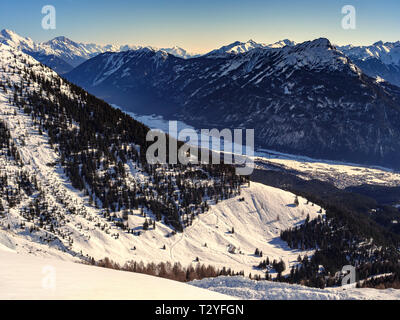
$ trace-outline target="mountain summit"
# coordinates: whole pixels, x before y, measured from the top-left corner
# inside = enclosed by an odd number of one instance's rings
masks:
[[[8,45],[12,47],[20,50],[35,51],[36,49],[36,45],[32,39],[23,37],[19,35],[13,31],[7,29],[3,29],[0,33],[0,43],[2,43]]]

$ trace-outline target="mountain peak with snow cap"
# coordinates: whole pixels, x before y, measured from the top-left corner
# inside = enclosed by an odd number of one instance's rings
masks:
[[[0,31],[0,42],[2,43],[21,50],[34,50],[35,48],[35,44],[32,39],[23,37],[19,35],[15,32],[11,30],[8,29],[4,29]]]
[[[376,46],[380,46],[384,44],[382,40],[376,42],[372,45]]]
[[[296,44],[297,43],[288,39],[284,39],[277,42],[268,45],[265,47],[272,48],[282,48],[286,46],[295,46]]]
[[[1,36],[11,38],[14,33],[14,35],[16,34],[12,31],[8,29],[4,29],[0,31]]]
[[[65,43],[69,44],[78,45],[77,43],[68,38],[64,36],[59,36],[45,43],[50,45],[52,44],[59,43]]]
[[[27,39],[19,35],[15,32],[11,30],[7,29],[4,29],[0,31],[0,35],[3,37],[11,40],[12,39]]]
[[[212,51],[205,55],[208,57],[220,57],[239,54],[247,52],[257,48],[263,48],[266,46],[265,45],[258,43],[251,39],[246,42],[244,42],[236,41],[228,45],[222,47],[218,49]]]
[[[329,49],[333,49],[334,47],[331,43],[327,38],[319,38],[311,41],[307,41],[298,45],[301,47],[308,48],[320,48],[324,49],[328,48]]]

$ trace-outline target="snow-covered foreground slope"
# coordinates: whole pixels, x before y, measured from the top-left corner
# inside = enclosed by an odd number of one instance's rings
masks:
[[[19,255],[10,251],[4,251],[0,245],[0,299],[89,299],[148,300],[219,300],[234,299],[229,296],[177,282],[145,275],[107,269],[56,260],[43,259],[31,256]]]
[[[298,285],[291,285],[283,283],[279,283],[268,281],[257,281],[251,280],[241,277],[221,277],[212,279],[206,279],[190,282],[194,286],[211,290],[221,293],[226,294],[248,300],[356,300],[387,300],[400,299],[400,290],[391,289],[381,290],[374,289],[338,288],[319,289],[306,287]]]
[[[340,288],[318,289],[267,281],[256,281],[240,277],[224,277],[205,279],[187,284],[140,274],[112,270],[75,263],[61,261],[57,259],[49,259],[17,254],[12,250],[0,245],[0,299],[104,299],[155,300],[228,300],[236,298],[249,300],[330,300],[369,299],[379,300],[392,299],[400,299],[400,291],[392,289],[382,290],[370,289]]]
[[[191,227],[187,228],[183,234],[170,235],[172,230],[167,226],[159,224],[156,230],[149,230],[139,237],[123,232],[112,225],[109,235],[96,231],[92,223],[83,219],[76,221],[71,219],[70,228],[74,242],[72,247],[74,252],[82,252],[83,256],[89,255],[97,259],[107,257],[120,263],[124,263],[131,260],[149,262],[179,262],[184,265],[195,264],[195,260],[198,256],[201,263],[218,267],[229,267],[238,272],[243,270],[247,274],[263,274],[253,268],[268,256],[271,259],[283,260],[287,266],[296,263],[298,255],[312,254],[308,251],[291,250],[279,237],[281,231],[295,225],[303,223],[308,214],[312,219],[318,216],[319,207],[308,204],[301,197],[299,208],[293,205],[295,197],[293,194],[252,182],[251,188],[244,188],[241,196],[217,204],[206,214],[200,216]],[[0,231],[0,245],[21,253],[29,253],[43,257],[54,256],[69,260],[76,260],[72,256],[62,251],[55,245],[47,245],[35,239],[26,231],[17,229],[9,230],[4,226],[7,221],[17,224],[19,217],[16,215],[3,222],[3,227]],[[138,228],[142,226],[144,219],[138,214],[129,217],[129,224]],[[263,258],[254,255],[256,248],[263,252]],[[232,247],[236,247],[236,253],[229,252]],[[119,233],[119,238],[115,239],[112,235]],[[234,227],[234,234],[230,233]],[[244,201],[238,200],[244,197]]]

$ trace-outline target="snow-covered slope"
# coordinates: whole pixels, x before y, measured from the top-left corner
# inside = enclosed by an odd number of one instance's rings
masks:
[[[29,253],[41,256],[56,256],[66,260],[84,259],[91,256],[97,260],[107,257],[120,263],[129,261],[160,262],[170,261],[185,264],[195,263],[197,256],[200,262],[218,267],[229,267],[235,270],[255,273],[253,267],[263,259],[253,254],[257,248],[271,259],[283,259],[287,265],[294,264],[298,255],[311,254],[290,249],[279,239],[280,231],[302,223],[308,215],[313,219],[320,215],[320,208],[300,198],[299,206],[294,205],[295,195],[281,190],[254,183],[249,186],[243,186],[240,195],[217,203],[210,202],[211,208],[207,213],[198,215],[191,225],[182,233],[174,234],[172,227],[162,221],[156,223],[156,228],[151,228],[147,231],[142,230],[145,220],[154,217],[150,211],[146,211],[147,217],[143,216],[140,209],[132,210],[126,221],[130,230],[142,232],[140,236],[122,229],[114,222],[103,217],[104,210],[96,208],[84,192],[80,192],[73,188],[61,165],[60,154],[50,143],[48,133],[39,131],[31,116],[9,102],[12,92],[10,88],[0,93],[0,119],[7,127],[23,164],[23,170],[16,162],[9,159],[5,153],[0,156],[1,174],[7,174],[9,189],[17,193],[19,201],[10,206],[8,199],[1,199],[7,213],[0,217],[0,245],[21,253]],[[0,75],[2,79],[16,85],[20,84],[27,65],[37,75],[50,79],[57,76],[55,72],[41,65],[31,57],[4,45],[0,45]],[[54,214],[51,219],[57,219],[53,225],[41,225],[39,221],[27,219],[27,213],[35,207],[37,199],[47,212]],[[41,192],[28,193],[18,192],[17,181],[22,173],[35,178],[37,187]],[[136,164],[132,163],[126,169],[131,183],[149,183],[149,178]],[[60,80],[60,88],[68,95],[72,95],[68,84]],[[122,209],[116,212],[119,219],[123,213]]]
[[[248,300],[400,300],[400,291],[393,289],[380,290],[363,288],[359,289],[346,286],[342,287],[322,289],[310,288],[298,285],[291,285],[284,283],[279,283],[268,281],[256,281],[241,277],[221,277],[212,279],[206,279],[190,282],[194,286],[211,290],[221,293],[226,294]]]
[[[27,299],[66,300],[72,299],[77,300],[186,300],[229,300],[234,298],[229,296],[177,282],[145,275],[106,269],[52,259],[45,259],[24,255],[20,255],[13,252],[2,250],[0,245],[0,300],[23,300]]]
[[[353,59],[357,59],[366,60],[372,58],[376,58],[380,60],[387,65],[400,65],[400,41],[394,42],[386,42],[378,41],[372,45],[366,46],[355,46],[351,45],[343,46],[338,46],[337,48]]]
[[[23,37],[12,31],[7,29],[3,29],[0,33],[0,41],[1,43],[9,45],[11,47],[21,50],[25,50],[32,51],[36,50],[36,46],[35,42],[31,39],[29,38]]]
[[[172,229],[159,223],[156,230],[149,230],[139,237],[128,234],[111,225],[107,235],[97,231],[95,225],[97,220],[91,222],[84,219],[71,217],[71,221],[66,228],[73,240],[72,251],[100,259],[108,257],[122,264],[128,261],[161,262],[179,262],[183,265],[196,264],[195,259],[199,257],[200,263],[217,267],[229,267],[236,271],[244,271],[246,275],[264,273],[253,268],[268,256],[270,259],[283,260],[288,267],[296,264],[298,255],[311,255],[313,251],[290,250],[286,243],[280,240],[280,231],[304,222],[308,214],[312,218],[318,217],[320,208],[307,203],[301,198],[299,208],[293,205],[295,196],[287,192],[253,183],[250,188],[244,188],[242,196],[221,202],[212,208],[209,213],[201,216],[183,234],[171,235]],[[54,243],[46,244],[30,234],[27,227],[19,231],[18,225],[23,221],[14,209],[6,220],[0,220],[0,244],[12,250],[44,257],[54,256],[68,260],[75,260],[73,256],[66,253]],[[80,197],[64,188],[60,188],[59,181],[54,181],[49,171],[48,183],[57,193],[66,192],[68,196],[80,202]],[[140,230],[145,219],[137,213],[133,216],[129,216],[129,225],[134,228]],[[256,248],[263,252],[263,258],[254,255]],[[97,212],[86,207],[94,217]],[[7,231],[8,224],[16,227]],[[236,248],[236,253],[231,253],[230,248]],[[245,201],[238,201],[243,197]],[[234,234],[230,233],[233,227]],[[117,240],[115,234],[119,235]]]
[[[339,51],[340,50],[356,63],[365,73],[372,77],[377,78],[377,81],[383,81],[383,79],[400,87],[400,42],[385,42],[379,41],[369,46],[354,46],[350,45],[338,47]]]

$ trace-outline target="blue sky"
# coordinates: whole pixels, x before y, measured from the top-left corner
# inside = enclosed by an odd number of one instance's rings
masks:
[[[205,52],[237,40],[244,41],[251,39],[260,42],[270,43],[286,38],[299,42],[325,36],[336,44],[371,44],[377,40],[390,41],[400,40],[400,0],[379,0],[296,0],[240,0],[149,0],[145,1],[127,0],[49,0],[45,1],[37,0],[0,1],[0,28],[7,28],[38,41],[46,41],[56,36],[63,35],[77,41],[85,42],[148,45],[167,47],[178,45],[191,51]],[[341,26],[342,15],[341,8],[349,3],[357,9],[357,30],[344,30]],[[57,11],[57,30],[42,30],[41,25],[42,16],[41,11],[43,5],[53,5]]]

